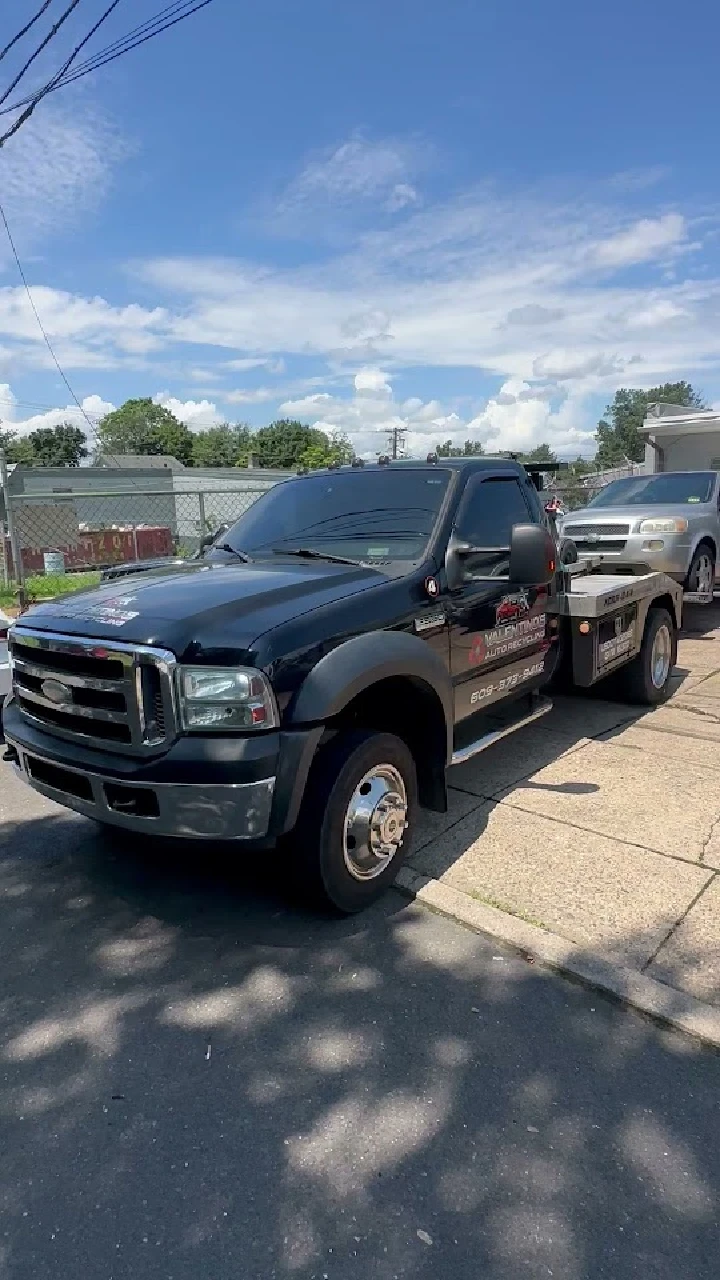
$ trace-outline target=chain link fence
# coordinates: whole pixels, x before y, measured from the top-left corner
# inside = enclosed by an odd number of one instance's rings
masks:
[[[51,597],[98,583],[101,570],[119,563],[169,556],[188,558],[199,553],[203,540],[238,519],[277,479],[259,483],[220,483],[194,488],[190,479],[183,478],[183,487],[141,488],[127,485],[112,491],[85,491],[45,492],[13,493],[6,476],[0,486],[0,604],[13,602],[19,591],[30,601]]]
[[[593,497],[613,481],[645,474],[645,463],[628,463],[627,465],[610,469],[601,469],[578,476],[569,475],[565,472],[558,472],[548,485],[548,491],[561,500],[566,510],[577,510],[587,505]]]

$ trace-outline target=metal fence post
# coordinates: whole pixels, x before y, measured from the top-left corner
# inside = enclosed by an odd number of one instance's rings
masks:
[[[198,496],[199,516],[199,530],[200,546],[202,546],[202,541],[208,531],[206,525],[205,496],[204,491],[199,490],[197,496]]]
[[[4,498],[7,525],[13,562],[14,577],[20,593],[24,593],[24,572],[20,548],[14,522],[12,502],[8,481],[8,477],[5,453],[0,449],[0,490]],[[3,559],[5,563],[5,554],[3,546]]]

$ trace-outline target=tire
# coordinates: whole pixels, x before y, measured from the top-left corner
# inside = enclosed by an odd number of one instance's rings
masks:
[[[417,813],[417,781],[414,761],[406,743],[392,734],[361,730],[340,734],[319,752],[312,769],[292,843],[295,868],[301,875],[300,888],[315,901],[341,915],[355,914],[378,900],[393,882],[409,849]],[[387,842],[382,853],[379,848],[383,835]]]
[[[570,538],[563,538],[560,540],[559,553],[560,564],[573,564],[578,562],[578,554],[576,545]]]
[[[677,656],[677,635],[673,621],[668,611],[663,608],[649,610],[640,652],[619,675],[621,690],[627,701],[644,705],[654,705],[666,701],[670,694],[670,680]]]
[[[703,589],[700,584],[704,580],[709,580],[711,596],[715,581],[716,563],[714,552],[708,542],[702,542],[697,548],[692,559],[685,582],[685,591],[697,592]]]

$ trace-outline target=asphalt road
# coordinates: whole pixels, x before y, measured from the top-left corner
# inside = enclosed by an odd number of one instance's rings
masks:
[[[29,794],[0,764],[0,1278],[15,1280],[268,1280],[272,1278],[512,1280],[552,1276],[557,1280],[717,1280],[720,1264],[720,1057],[505,953],[472,933],[390,895],[381,909],[349,923],[310,917],[272,887],[281,870],[270,862],[186,851],[182,857],[130,841],[109,843],[90,825]]]

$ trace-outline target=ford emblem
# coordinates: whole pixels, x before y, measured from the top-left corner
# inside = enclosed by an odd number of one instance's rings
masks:
[[[53,704],[59,706],[71,704],[73,699],[72,690],[70,687],[54,679],[45,679],[41,685],[41,692],[46,699]]]

